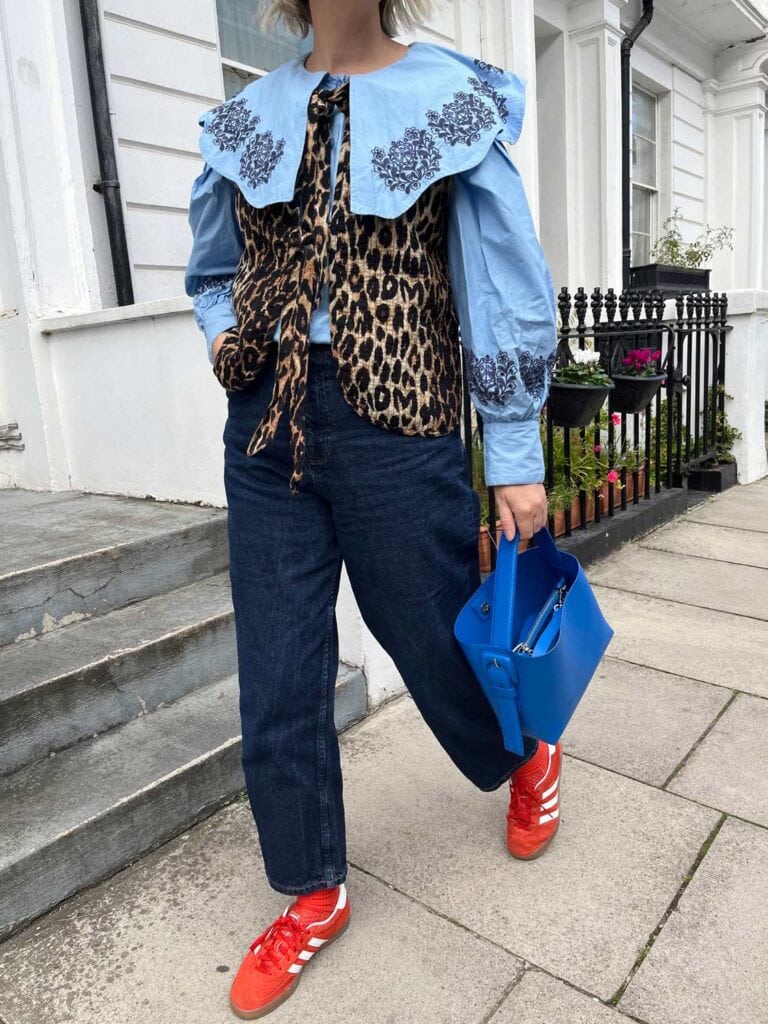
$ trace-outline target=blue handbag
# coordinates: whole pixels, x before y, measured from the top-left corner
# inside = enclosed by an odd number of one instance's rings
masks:
[[[512,542],[501,536],[496,567],[459,613],[453,631],[499,720],[506,749],[521,755],[524,751],[524,734],[554,744],[559,740],[588,685],[614,632],[603,616],[590,585],[575,555],[559,550],[546,527],[534,535],[536,544],[518,555],[518,533]]]

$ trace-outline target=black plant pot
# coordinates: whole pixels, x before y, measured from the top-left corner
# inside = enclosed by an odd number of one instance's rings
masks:
[[[586,427],[594,420],[609,393],[614,388],[613,384],[602,386],[564,383],[553,381],[550,386],[548,400],[553,422],[558,426],[574,428]]]
[[[645,410],[656,394],[662,383],[666,378],[666,374],[644,376],[616,374],[612,376],[615,386],[612,395],[612,408],[616,411],[626,413],[638,413]]]
[[[668,296],[678,295],[683,291],[709,291],[710,268],[692,268],[654,263],[630,267],[629,287],[635,289],[658,289]]]
[[[695,490],[719,493],[737,484],[737,462],[731,462],[709,467],[699,467],[690,471],[687,482],[689,490]]]

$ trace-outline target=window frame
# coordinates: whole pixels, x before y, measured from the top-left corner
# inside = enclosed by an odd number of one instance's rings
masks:
[[[658,237],[658,214],[660,202],[660,167],[659,154],[660,104],[658,95],[634,81],[631,87],[631,101],[634,106],[634,95],[637,90],[653,100],[654,124],[655,138],[651,139],[639,132],[635,131],[630,119],[632,148],[634,152],[634,138],[639,138],[653,145],[654,159],[654,177],[657,184],[653,186],[635,180],[632,175],[630,179],[631,191],[631,221],[630,238],[631,266],[645,265],[637,263],[635,238],[640,237],[648,239],[648,259],[651,259],[650,252]],[[649,196],[648,232],[637,232],[634,227],[634,203],[635,189]]]

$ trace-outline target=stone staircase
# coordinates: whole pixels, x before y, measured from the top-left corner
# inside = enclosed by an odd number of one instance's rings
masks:
[[[242,790],[234,624],[229,585],[226,511],[194,506],[75,492],[0,491],[0,939],[75,892],[106,877],[204,817]],[[365,679],[358,670],[342,665],[337,683],[336,722],[339,729],[366,713]]]

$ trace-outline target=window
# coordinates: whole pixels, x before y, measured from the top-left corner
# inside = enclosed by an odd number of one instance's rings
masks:
[[[249,82],[272,70],[285,61],[300,54],[307,55],[312,49],[312,31],[304,38],[288,33],[283,24],[279,22],[267,33],[258,26],[263,0],[216,0],[226,99],[238,92]]]
[[[634,266],[650,263],[650,250],[655,240],[657,216],[657,100],[655,96],[637,87],[632,88],[632,233],[631,240],[632,262]]]

